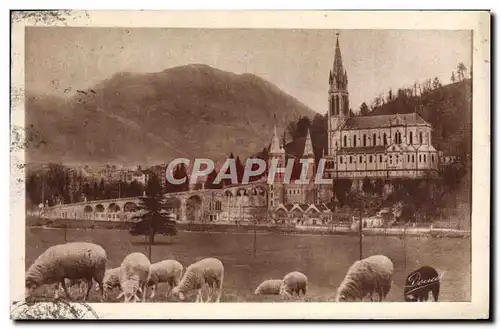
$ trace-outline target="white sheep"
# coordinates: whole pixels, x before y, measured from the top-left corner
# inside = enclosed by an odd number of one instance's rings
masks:
[[[168,283],[168,288],[166,293],[166,297],[168,297],[171,290],[174,287],[178,285],[182,277],[183,269],[184,271],[183,265],[179,262],[172,259],[168,259],[152,264],[150,270],[151,270],[150,279],[148,282],[147,287],[152,286],[152,290],[150,298],[153,298],[158,287],[158,283]]]
[[[105,291],[106,292],[111,291],[116,288],[120,288],[120,267],[116,267],[116,268],[107,269],[104,276],[103,283]],[[99,286],[96,286],[96,291],[100,291]]]
[[[145,302],[146,292],[146,285],[150,277],[150,268],[151,264],[148,258],[143,253],[135,252],[126,256],[122,262],[120,268],[120,274],[119,278],[121,291],[117,299],[124,298],[124,302],[139,301],[138,293],[142,292],[142,302]]]
[[[215,258],[206,258],[188,266],[183,277],[177,286],[172,289],[172,295],[179,298],[181,300],[185,300],[185,293],[193,290],[197,290],[196,302],[203,302],[202,293],[203,287],[204,289],[207,285],[209,289],[209,295],[207,298],[207,302],[211,301],[214,289],[218,289],[215,302],[220,302],[221,295],[224,276],[224,267],[221,261]]]
[[[302,292],[305,296],[307,289],[308,280],[306,275],[300,272],[295,271],[289,273],[284,276],[283,281],[280,287],[280,295],[287,296],[292,296],[296,293],[298,297]]]
[[[107,259],[106,251],[100,246],[96,244],[85,242],[70,242],[72,243],[61,244],[50,247],[38,257],[28,269],[25,276],[26,297],[28,298],[37,287],[46,284],[52,284],[56,283],[56,293],[60,283],[67,297],[71,299],[70,295],[67,288],[65,279],[84,279],[87,283],[87,289],[84,300],[87,300],[92,286],[92,280],[94,279],[102,289]],[[101,300],[105,296],[101,293]]]
[[[348,270],[344,279],[337,290],[336,301],[343,301],[358,300],[362,301],[365,296],[369,296],[370,300],[373,301],[373,294],[378,293],[380,302],[385,299],[391,287],[394,268],[392,261],[387,257],[383,255],[376,255],[354,262]]]
[[[283,281],[282,279],[269,279],[271,280],[266,280],[259,284],[254,293],[256,295],[279,295],[281,286]]]

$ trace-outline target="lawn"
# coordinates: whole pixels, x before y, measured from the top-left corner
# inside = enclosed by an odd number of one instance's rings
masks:
[[[333,299],[336,289],[342,280],[349,266],[359,258],[359,242],[356,236],[330,235],[309,235],[257,234],[257,252],[254,256],[254,234],[184,232],[180,232],[176,237],[157,237],[157,243],[152,250],[152,262],[170,258],[178,260],[186,267],[190,264],[205,257],[217,257],[223,262],[225,269],[222,302],[245,302],[282,301],[279,296],[254,296],[253,291],[260,282],[267,279],[281,278],[290,271],[300,271],[308,276],[309,284],[307,296],[302,300],[311,301],[329,301]],[[365,236],[363,240],[363,255],[384,254],[393,260],[395,268],[392,287],[387,299],[389,301],[403,301],[403,289],[404,281],[408,273],[423,265],[434,266],[440,273],[445,272],[442,277],[440,301],[470,301],[470,238],[406,237],[403,241],[400,237],[378,236]],[[124,257],[131,252],[139,252],[148,253],[142,237],[130,237],[127,231],[99,229],[89,230],[74,230],[68,229],[66,233],[66,241],[87,241],[102,245],[108,253],[108,267],[119,266]],[[26,267],[33,263],[36,257],[50,246],[65,242],[64,229],[26,228]],[[36,295],[49,297],[53,295],[53,286],[43,286],[36,291]],[[160,286],[159,292],[153,301],[165,301],[165,287]],[[99,302],[99,294],[92,290],[91,301]],[[107,302],[114,302],[118,292],[109,295]],[[190,301],[195,300],[192,295]]]

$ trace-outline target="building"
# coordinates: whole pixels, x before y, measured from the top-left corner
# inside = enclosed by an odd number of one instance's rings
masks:
[[[416,113],[387,115],[352,116],[349,104],[348,77],[347,72],[344,68],[337,33],[333,67],[329,73],[328,110],[328,146],[323,155],[325,162],[324,178],[352,180],[353,190],[362,190],[363,181],[367,178],[371,180],[381,179],[385,184],[393,179],[407,179],[430,178],[437,176],[440,158],[437,150],[433,147],[431,135],[432,126]],[[325,204],[334,199],[333,186],[323,186],[314,184],[317,166],[314,162],[313,147],[309,131],[306,136],[302,158],[309,158],[311,162],[306,176],[312,184],[285,184],[283,174],[276,174],[274,183],[269,184],[268,208],[282,214],[293,214],[299,223],[308,210],[325,209]],[[285,150],[285,140],[280,141],[276,126],[275,126],[269,154],[269,161],[277,161],[279,167],[285,167],[289,158]]]
[[[437,175],[439,158],[437,150],[433,147],[431,135],[432,126],[416,113],[407,114],[354,116],[350,115],[347,71],[344,68],[337,34],[335,54],[333,67],[329,74],[328,109],[328,149],[325,157],[327,161],[326,168],[327,178],[341,179],[345,178],[349,179],[380,178],[386,179],[397,178],[422,178],[431,177]]]

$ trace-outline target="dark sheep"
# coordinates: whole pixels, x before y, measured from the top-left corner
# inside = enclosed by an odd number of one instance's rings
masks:
[[[404,289],[404,297],[406,302],[427,301],[429,297],[429,292],[432,292],[433,297],[435,302],[437,302],[439,297],[440,285],[440,277],[437,271],[432,267],[428,266],[424,266],[410,273],[407,277]]]

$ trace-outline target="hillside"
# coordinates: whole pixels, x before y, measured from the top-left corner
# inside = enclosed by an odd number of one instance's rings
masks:
[[[274,114],[281,128],[301,116],[313,116],[314,112],[306,106],[274,85],[252,74],[234,74],[203,65],[188,65],[169,69],[161,72],[144,74],[119,73],[87,90],[78,92],[69,99],[43,95],[28,95],[26,101],[26,125],[29,135],[36,137],[37,141],[29,144],[27,150],[27,162],[91,163],[150,164],[167,162],[175,157],[206,157],[216,160],[222,160],[232,151],[244,157],[259,151],[271,141]]]
[[[470,78],[453,84],[446,85],[413,98],[397,98],[373,110],[369,115],[378,115],[400,113],[412,113],[418,105],[422,105],[421,109],[417,110],[417,113],[433,125],[432,137],[434,146],[439,150],[447,154],[455,154],[460,155],[466,153],[471,155],[472,149],[472,84]]]

